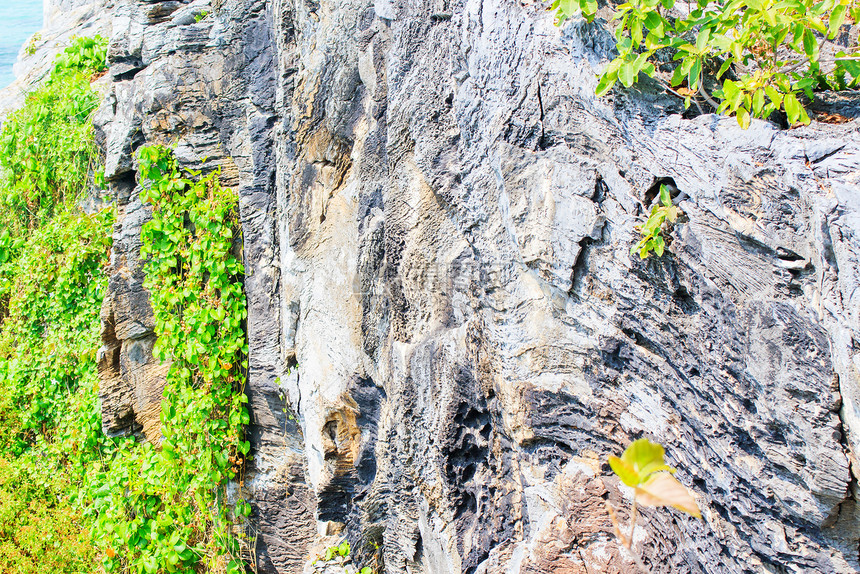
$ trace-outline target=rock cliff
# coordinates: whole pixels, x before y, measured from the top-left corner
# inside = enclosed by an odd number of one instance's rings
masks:
[[[103,309],[102,397],[104,430],[158,437],[158,406],[164,369],[152,359],[152,319],[139,261],[140,227],[149,215],[139,199],[134,152],[142,143],[170,143],[184,166],[222,169],[224,182],[239,191],[249,314],[252,462],[240,487],[254,500],[252,524],[258,572],[301,573],[308,559],[336,535],[349,538],[357,561],[388,573],[545,573],[634,572],[614,538],[605,503],[624,509],[625,495],[604,460],[642,435],[663,443],[680,480],[695,491],[704,513],[701,521],[662,509],[641,512],[636,544],[653,573],[860,572],[860,465],[860,127],[858,99],[828,97],[818,104],[851,120],[787,130],[759,120],[744,132],[731,117],[685,115],[678,102],[649,84],[595,99],[596,73],[614,46],[601,21],[556,27],[545,5],[511,0],[226,0],[122,0],[77,2],[73,8],[90,7],[111,36],[109,94],[95,118],[110,187],[118,207],[110,292]],[[670,185],[684,214],[665,256],[642,261],[630,254],[635,230],[663,182]]]

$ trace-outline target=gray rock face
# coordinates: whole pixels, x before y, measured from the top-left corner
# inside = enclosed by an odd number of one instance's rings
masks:
[[[614,504],[623,520],[631,496],[610,473],[605,460],[642,435],[663,443],[680,480],[696,492],[705,518],[699,521],[666,509],[642,511],[634,543],[652,572],[860,572],[860,512],[857,508],[860,428],[860,122],[784,130],[759,120],[746,132],[733,119],[707,115],[685,120],[678,103],[647,84],[595,100],[595,73],[610,53],[612,40],[599,23],[572,22],[560,31],[542,6],[499,0],[402,3],[384,0],[196,2],[116,0],[111,11],[111,91],[96,120],[119,210],[110,297],[105,305],[104,402],[106,428],[118,432],[145,424],[148,397],[158,396],[158,374],[145,349],[153,334],[138,258],[140,226],[147,216],[137,196],[134,151],[145,142],[172,143],[184,165],[223,168],[225,182],[239,190],[247,279],[253,462],[243,486],[257,503],[252,516],[259,572],[301,572],[327,536],[343,532],[352,543],[354,563],[390,573],[453,573],[634,572],[634,565],[615,540],[604,503]],[[642,261],[630,254],[636,231],[661,182],[672,184],[683,212],[665,257]],[[857,99],[837,102],[840,115],[857,114]],[[146,379],[130,378],[134,361],[152,368]]]

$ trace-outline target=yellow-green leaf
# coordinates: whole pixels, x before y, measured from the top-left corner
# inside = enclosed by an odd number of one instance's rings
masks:
[[[615,456],[609,456],[608,461],[612,469],[622,482],[628,486],[633,487],[637,486],[641,482],[641,478],[632,464]]]
[[[830,15],[829,22],[830,34],[827,36],[831,39],[835,37],[845,18],[846,10],[846,6],[840,4],[834,8]]]
[[[643,480],[647,478],[648,474],[663,470],[674,471],[664,463],[664,449],[661,444],[654,443],[646,438],[642,438],[635,441],[629,445],[622,455],[622,460],[632,465]]]
[[[741,128],[745,130],[749,128],[750,124],[750,115],[748,111],[743,107],[739,107],[737,110],[737,121]]]
[[[802,106],[794,94],[789,93],[784,96],[784,101],[783,101],[789,124],[792,125],[796,123],[800,119],[803,108]]]

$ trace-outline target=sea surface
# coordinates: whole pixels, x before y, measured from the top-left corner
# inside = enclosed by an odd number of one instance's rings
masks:
[[[12,69],[20,49],[27,41],[30,36],[42,28],[43,12],[43,0],[0,0],[0,88],[5,87],[14,80]]]

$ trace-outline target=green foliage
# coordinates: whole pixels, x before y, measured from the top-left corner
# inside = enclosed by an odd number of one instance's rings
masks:
[[[41,33],[37,32],[38,33],[33,34],[26,45],[24,49],[24,53],[29,56],[34,55],[37,49],[37,45],[42,39]]]
[[[194,17],[196,23],[199,23],[210,15],[210,12],[208,11],[203,10],[203,11],[198,12]]]
[[[45,84],[28,97],[24,106],[5,123],[0,138],[0,380],[0,443],[7,458],[0,459],[0,571],[24,574],[89,572],[100,559],[105,570],[140,573],[242,571],[233,524],[252,510],[247,502],[238,499],[231,510],[226,503],[226,482],[239,476],[250,447],[240,431],[249,419],[242,387],[245,379],[247,348],[244,333],[245,301],[241,283],[243,269],[232,250],[236,220],[236,197],[218,184],[218,174],[180,174],[171,154],[162,148],[144,148],[141,159],[141,175],[149,184],[142,198],[153,207],[153,219],[143,230],[143,253],[158,335],[157,356],[170,364],[162,411],[162,445],[140,444],[134,438],[110,439],[102,435],[96,355],[100,342],[99,310],[107,287],[106,269],[113,225],[112,209],[85,215],[78,207],[98,173],[90,117],[98,102],[88,80],[104,69],[105,41],[77,39],[58,62]]]
[[[91,75],[107,70],[107,56],[108,40],[101,36],[91,37],[74,37],[71,43],[57,59],[55,65],[54,74],[59,75],[84,72]]]
[[[344,557],[345,558],[349,556],[350,550],[350,546],[348,541],[342,541],[338,546],[334,546],[327,548],[324,559],[327,561],[331,561],[336,556]]]
[[[674,223],[681,212],[672,202],[669,190],[666,185],[660,185],[659,202],[654,204],[646,221],[641,225],[635,228],[640,231],[642,237],[632,248],[631,253],[639,253],[641,259],[647,258],[652,250],[658,257],[663,255],[665,247],[665,241],[662,233],[665,222]]]
[[[31,471],[36,464],[25,465],[0,459],[0,571],[5,573],[54,574],[58,572],[90,572],[95,559],[94,551],[85,530],[79,513],[58,498],[59,494],[74,487],[65,481],[58,481],[48,489],[38,486]]]
[[[21,253],[7,277],[12,284],[8,313],[0,331],[0,384],[3,390],[0,413],[0,446],[10,459],[0,464],[0,572],[81,572],[94,561],[94,550],[86,535],[79,507],[86,500],[85,489],[80,489],[106,451],[97,396],[96,350],[100,341],[99,307],[108,283],[103,272],[114,217],[110,210],[90,216],[71,210],[60,214],[32,232],[20,249]]]
[[[860,20],[860,3],[856,0],[699,0],[688,10],[675,10],[675,0],[632,0],[617,6],[613,16],[618,56],[611,61],[600,77],[596,93],[602,96],[618,82],[628,88],[638,81],[640,73],[666,81],[660,70],[666,67],[672,68],[671,76],[666,74],[675,94],[685,98],[686,106],[698,95],[713,103],[704,86],[706,76],[719,85],[713,94],[720,102],[714,102],[718,112],[736,115],[740,125],[747,129],[751,117],[766,118],[776,110],[784,110],[790,124],[809,123],[809,117],[799,98],[802,94],[811,99],[816,89],[848,89],[860,86],[860,57],[856,47],[824,58],[821,49],[826,39],[833,39],[845,22]],[[556,9],[559,22],[581,13],[590,21],[596,13],[598,3],[588,0],[555,0],[552,6]],[[667,50],[674,65],[663,59]]]
[[[98,477],[102,485],[95,497],[96,521],[95,536],[105,553],[104,567],[108,571],[161,572],[215,570],[238,572],[243,569],[226,502],[226,484],[238,476],[251,446],[242,436],[242,426],[249,422],[244,385],[248,351],[244,330],[246,306],[242,283],[243,266],[233,253],[237,203],[236,195],[220,186],[217,171],[201,177],[199,173],[181,174],[170,150],[157,146],[143,148],[140,153],[140,175],[147,185],[141,199],[153,208],[153,217],[142,229],[145,284],[151,295],[158,339],[154,354],[170,364],[162,402],[161,429],[164,439],[159,447],[124,443],[111,468]],[[235,513],[248,516],[251,506],[239,500]]]
[[[99,96],[90,87],[89,79],[98,68],[97,58],[90,57],[99,41],[79,37],[59,60],[48,81],[29,95],[24,106],[6,119],[0,134],[0,165],[3,169],[0,197],[0,225],[17,237],[23,236],[23,230],[39,225],[55,214],[69,197],[75,198],[86,185],[96,153],[92,132],[91,117],[99,102]]]
[[[112,447],[102,434],[97,388],[96,351],[100,343],[99,309],[107,286],[105,272],[113,222],[112,210],[83,214],[76,205],[87,192],[88,171],[96,158],[89,118],[99,99],[89,87],[88,77],[95,71],[84,66],[54,70],[45,84],[28,96],[23,107],[5,122],[0,137],[0,164],[4,169],[0,182],[0,407],[0,446],[5,457],[0,460],[0,571],[25,574],[89,572],[96,558],[80,508],[86,505],[89,480]]]

